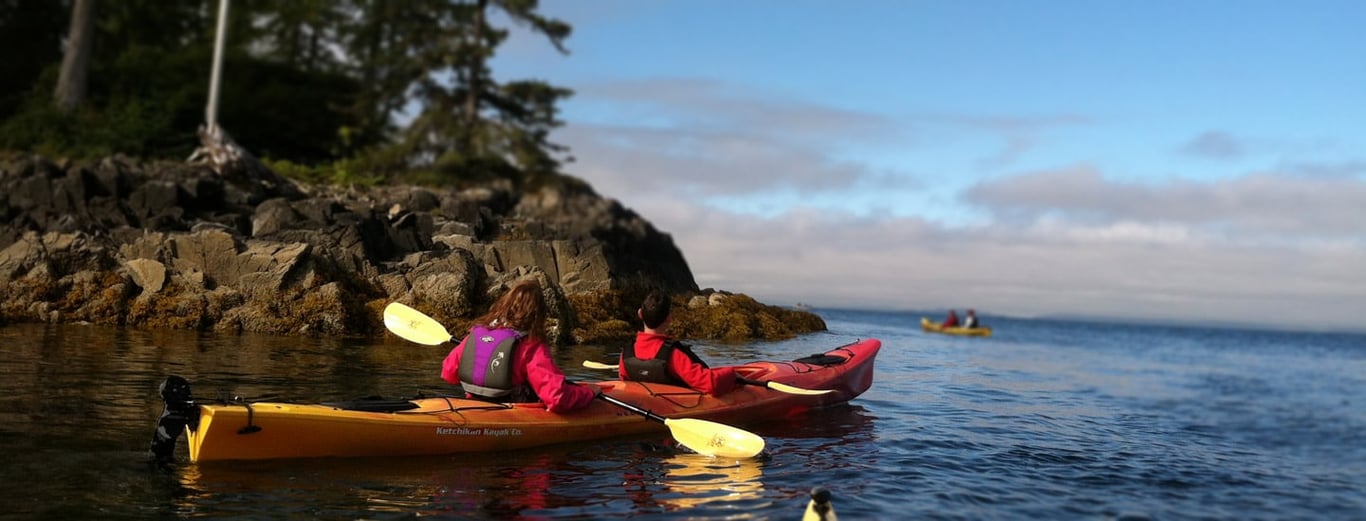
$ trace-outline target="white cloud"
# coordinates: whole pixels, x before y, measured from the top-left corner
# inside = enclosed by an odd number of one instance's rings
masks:
[[[1056,223],[1025,230],[996,226],[954,231],[915,218],[879,221],[796,211],[769,220],[715,212],[676,212],[660,214],[654,224],[672,232],[702,286],[738,291],[779,302],[886,309],[935,309],[970,306],[993,313],[1031,315],[1062,313],[1172,319],[1234,321],[1358,328],[1366,308],[1366,253],[1360,244],[1339,248],[1249,246],[1192,240],[1180,226],[1156,227],[1126,224],[1097,228]]]
[[[1028,223],[1050,214],[1071,221],[1107,224],[1137,222],[1161,227],[1177,223],[1201,230],[1205,240],[1220,235],[1279,242],[1303,239],[1343,238],[1366,241],[1366,180],[1347,177],[1309,177],[1279,173],[1254,173],[1230,179],[1204,182],[1175,180],[1154,184],[1108,181],[1091,166],[1031,173],[980,183],[964,193],[965,200],[988,208],[1004,220]]]
[[[590,111],[613,124],[573,123],[557,136],[579,157],[569,170],[636,211],[676,240],[701,286],[746,293],[766,302],[908,310],[974,307],[983,312],[1016,315],[1079,314],[1166,319],[1259,322],[1268,324],[1362,329],[1360,317],[1366,315],[1366,183],[1358,161],[1315,162],[1208,181],[1166,176],[1161,182],[1115,181],[1091,164],[1011,174],[941,173],[940,177],[969,179],[955,202],[985,216],[972,224],[934,219],[907,207],[931,199],[937,181],[879,169],[849,159],[843,147],[851,143],[892,148],[916,146],[890,137],[914,134],[894,126],[954,125],[987,136],[1032,136],[1051,125],[1082,124],[1086,118],[983,118],[939,116],[910,122],[774,99],[746,100],[706,82],[662,82],[595,89]],[[776,207],[766,212],[749,212],[716,202],[726,198],[767,200]],[[1029,137],[1020,137],[1019,147],[1045,146]],[[980,158],[993,155],[978,149],[959,152]],[[936,151],[918,149],[914,159]]]
[[[901,138],[900,129],[884,116],[791,100],[770,92],[752,92],[743,86],[708,80],[684,78],[656,78],[652,79],[589,84],[577,88],[575,97],[620,121],[643,121],[647,124],[664,122],[675,128],[731,134],[748,134],[764,136],[768,140],[797,144],[828,146],[845,142],[889,141]]]
[[[1246,145],[1239,139],[1226,132],[1210,131],[1200,135],[1180,147],[1180,151],[1190,155],[1218,159],[1234,159],[1243,156],[1246,152]]]

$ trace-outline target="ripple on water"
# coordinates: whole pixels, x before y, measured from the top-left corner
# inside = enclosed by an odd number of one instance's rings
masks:
[[[149,472],[144,460],[151,427],[161,409],[154,388],[167,373],[190,376],[199,397],[224,394],[309,400],[407,392],[431,383],[444,348],[355,345],[342,341],[156,333],[89,328],[0,328],[7,354],[0,362],[0,446],[7,452],[0,473],[7,513],[18,518],[146,519],[159,517],[437,519],[660,519],[791,518],[804,507],[810,487],[826,486],[845,519],[1310,519],[1366,519],[1360,476],[1366,475],[1366,412],[1358,404],[1366,367],[1359,336],[1344,337],[1352,346],[1314,347],[1316,336],[1243,334],[1262,343],[1229,342],[1227,337],[1141,327],[1113,328],[1037,321],[1000,321],[999,336],[982,342],[927,337],[916,330],[918,317],[900,317],[905,326],[881,324],[871,330],[887,333],[873,388],[851,404],[752,427],[770,442],[767,455],[748,463],[694,458],[673,451],[665,433],[523,452],[410,459],[295,461],[182,466],[170,473]],[[804,355],[829,345],[831,335],[816,335],[801,341],[739,348],[734,357]]]

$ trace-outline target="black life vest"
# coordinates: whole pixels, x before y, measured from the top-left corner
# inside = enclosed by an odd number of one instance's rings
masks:
[[[665,341],[652,359],[641,359],[636,356],[634,343],[623,353],[622,362],[626,370],[627,379],[633,381],[667,384],[687,387],[688,385],[676,376],[669,368],[672,352],[677,349],[683,352],[693,361],[704,367],[708,366],[691,349],[688,345],[676,340]]]

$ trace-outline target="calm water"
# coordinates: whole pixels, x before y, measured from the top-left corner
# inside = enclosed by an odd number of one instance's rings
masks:
[[[407,343],[139,331],[69,325],[0,327],[0,519],[143,519],[192,517],[362,519],[798,519],[813,485],[829,487],[842,519],[1366,519],[1366,335],[1309,334],[986,318],[997,336],[980,339],[921,334],[916,314],[820,310],[831,331],[781,343],[703,349],[704,356],[719,363],[801,357],[856,338],[876,337],[884,341],[872,390],[850,404],[791,421],[748,427],[769,441],[768,457],[755,461],[719,461],[663,450],[663,434],[505,454],[388,459],[347,459],[190,465],[181,439],[179,466],[171,471],[148,468],[144,455],[160,408],[155,388],[166,374],[181,374],[194,382],[196,395],[306,401],[380,395],[394,398],[444,388],[437,375],[445,349]],[[588,347],[560,358],[573,377],[595,376],[577,365],[586,358],[604,359],[615,347]]]

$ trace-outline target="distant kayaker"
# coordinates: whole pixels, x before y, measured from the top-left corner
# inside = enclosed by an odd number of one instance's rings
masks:
[[[955,310],[950,309],[946,318],[941,325],[944,327],[957,327],[959,324],[959,320]]]
[[[563,372],[556,364],[545,341],[545,323],[547,314],[540,285],[535,279],[529,279],[514,286],[495,303],[485,315],[476,318],[469,334],[449,354],[443,362],[442,377],[445,381],[459,385],[471,396],[506,403],[544,402],[550,412],[572,411],[589,405],[601,389],[596,386],[577,385],[567,381]]]
[[[671,338],[663,332],[671,318],[671,299],[660,291],[650,291],[637,312],[642,321],[643,331],[638,332],[634,345],[622,351],[619,367],[619,376],[623,380],[660,383],[684,386],[715,396],[723,395],[736,387],[738,379],[733,367],[711,368],[687,345]]]
[[[964,318],[962,327],[967,328],[975,328],[979,326],[978,320],[975,314],[975,309],[967,309],[965,318]]]

